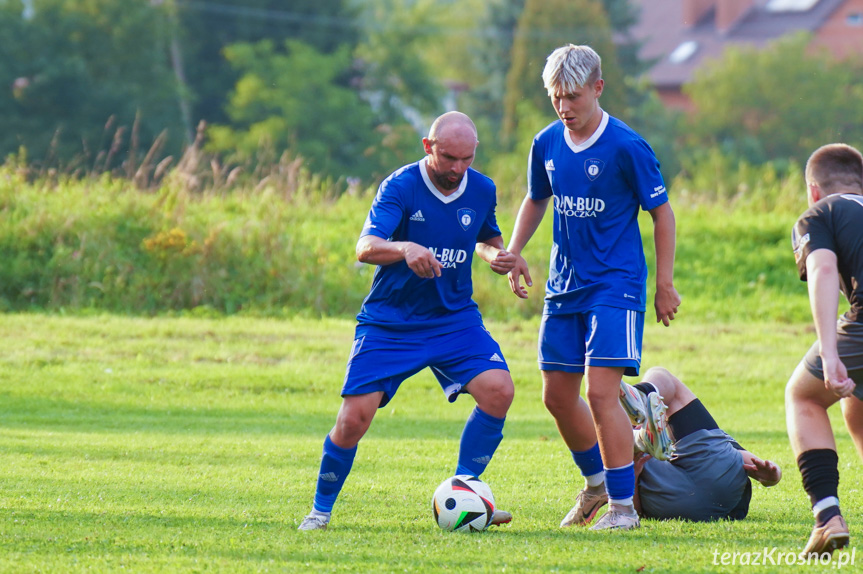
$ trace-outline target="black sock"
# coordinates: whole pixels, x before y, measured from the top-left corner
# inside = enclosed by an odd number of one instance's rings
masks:
[[[658,390],[654,384],[648,381],[644,381],[634,385],[634,388],[646,396],[653,392],[658,392]]]
[[[835,450],[829,449],[813,449],[801,453],[797,459],[797,464],[801,474],[803,486],[808,495],[813,506],[820,501],[826,498],[833,497],[838,500],[838,485],[839,481],[838,462],[838,456]],[[819,512],[817,519],[819,526],[840,512],[838,506],[831,506]]]

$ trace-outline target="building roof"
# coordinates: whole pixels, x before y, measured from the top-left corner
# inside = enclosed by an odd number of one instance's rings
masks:
[[[632,36],[643,44],[639,56],[649,62],[655,62],[647,74],[656,88],[677,88],[692,79],[693,74],[707,59],[719,57],[727,46],[744,45],[760,47],[786,34],[800,30],[814,32],[847,0],[750,0],[749,5],[731,25],[722,31],[717,25],[717,3],[726,2],[746,3],[739,0],[700,0],[705,5],[710,5],[695,22],[686,22],[684,2],[699,0],[631,0],[641,15],[639,21],[632,29]]]

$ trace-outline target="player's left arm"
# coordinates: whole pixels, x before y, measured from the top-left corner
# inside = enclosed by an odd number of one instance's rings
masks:
[[[782,475],[780,467],[773,462],[768,460],[763,460],[746,450],[739,451],[743,458],[743,467],[749,477],[759,481],[763,486],[768,487],[778,484],[781,479]]]
[[[829,249],[821,248],[810,252],[805,261],[810,304],[819,344],[826,388],[842,398],[847,397],[851,395],[855,387],[854,381],[848,377],[847,369],[839,357],[837,343],[836,323],[840,285],[836,253]]]
[[[654,304],[657,322],[661,322],[667,327],[674,318],[681,301],[680,297],[673,284],[673,273],[676,244],[676,225],[674,213],[669,203],[665,203],[649,210],[654,224],[654,237],[656,257],[656,287]]]
[[[479,256],[490,265],[491,269],[496,273],[503,275],[507,274],[514,268],[517,259],[515,255],[506,251],[504,242],[502,236],[498,235],[476,243],[476,251]]]

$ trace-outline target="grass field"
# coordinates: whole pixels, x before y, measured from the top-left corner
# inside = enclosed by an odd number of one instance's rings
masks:
[[[673,327],[648,326],[645,336],[644,365],[666,365],[691,385],[725,429],[749,449],[782,465],[785,479],[771,490],[755,486],[750,517],[741,523],[699,524],[645,521],[639,531],[620,533],[557,528],[582,482],[540,399],[540,385],[535,363],[535,321],[488,324],[508,357],[518,390],[497,455],[484,476],[494,490],[499,506],[514,513],[513,524],[477,535],[448,534],[436,529],[428,503],[435,486],[454,470],[460,430],[472,404],[468,397],[448,405],[428,372],[411,379],[378,416],[359,448],[353,471],[338,501],[329,531],[301,533],[295,529],[311,504],[323,437],[333,424],[353,324],[343,320],[153,319],[4,315],[0,324],[0,546],[0,572],[566,572],[673,572],[789,571],[784,564],[722,566],[722,552],[752,553],[775,549],[771,557],[798,550],[810,532],[811,516],[784,430],[783,389],[785,381],[814,336],[806,324],[740,323],[690,324],[683,314]],[[835,412],[842,477],[840,493],[855,545],[861,522],[860,463]],[[806,571],[835,570],[837,563],[827,566],[795,566]]]

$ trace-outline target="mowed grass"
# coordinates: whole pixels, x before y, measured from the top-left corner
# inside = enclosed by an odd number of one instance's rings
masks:
[[[684,314],[670,329],[650,324],[645,333],[644,366],[662,364],[680,375],[698,394],[723,427],[748,449],[783,466],[784,480],[771,490],[756,485],[748,520],[707,524],[645,521],[639,531],[595,533],[585,529],[558,529],[582,482],[542,402],[535,356],[536,320],[487,324],[504,349],[518,389],[498,453],[483,478],[493,487],[499,506],[514,513],[513,524],[475,535],[443,533],[434,525],[428,501],[436,485],[454,471],[460,432],[473,403],[467,396],[449,405],[428,371],[411,379],[377,416],[361,446],[327,532],[299,532],[295,529],[311,505],[323,438],[333,424],[354,324],[344,320],[300,320],[85,317],[3,315],[0,328],[0,571],[13,572],[669,572],[789,571],[782,563],[763,566],[721,564],[722,552],[753,553],[776,547],[774,555],[800,550],[813,521],[785,433],[783,384],[815,336],[806,323],[690,323]],[[840,457],[840,495],[855,545],[861,532],[860,464],[836,408],[833,414]],[[835,570],[832,566],[805,566],[806,571]]]

